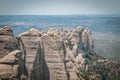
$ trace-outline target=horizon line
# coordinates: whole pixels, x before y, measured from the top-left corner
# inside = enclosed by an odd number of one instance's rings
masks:
[[[30,14],[0,14],[0,16],[102,16],[100,17],[105,16],[116,17],[120,17],[120,15],[112,15],[108,14],[110,15],[106,14],[32,14],[34,15]]]

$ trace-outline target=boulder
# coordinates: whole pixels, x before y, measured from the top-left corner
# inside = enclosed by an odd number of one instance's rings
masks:
[[[19,50],[15,50],[11,52],[0,60],[0,64],[17,64],[19,61],[21,57],[22,59],[22,52]]]
[[[20,79],[21,75],[24,73],[25,69],[25,64],[23,63],[25,63],[22,57],[22,52],[20,50],[17,50],[13,51],[9,53],[7,54],[9,55],[7,55],[0,60],[0,79]]]
[[[6,26],[0,29],[0,35],[14,36],[13,35],[13,31],[11,27],[10,26]]]

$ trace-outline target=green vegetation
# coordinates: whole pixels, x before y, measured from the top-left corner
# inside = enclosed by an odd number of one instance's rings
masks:
[[[19,41],[21,41],[21,37],[17,37],[16,35],[16,39]]]
[[[84,73],[80,75],[86,80],[89,80],[89,75],[86,73]]]
[[[78,61],[78,64],[81,64],[81,61]]]
[[[66,45],[68,45],[70,50],[74,49],[73,48],[73,45],[70,40],[68,40],[68,44]]]
[[[120,80],[120,63],[118,63],[115,61],[111,62],[113,61],[104,61],[105,59],[100,56],[99,56],[96,54],[86,54],[85,57],[86,61],[86,65],[88,65],[88,70],[86,71],[79,71],[82,73],[80,74],[81,76],[82,77],[86,80]],[[103,60],[103,62],[99,62],[98,60]]]
[[[67,80],[70,80],[70,75],[68,71],[66,69]]]

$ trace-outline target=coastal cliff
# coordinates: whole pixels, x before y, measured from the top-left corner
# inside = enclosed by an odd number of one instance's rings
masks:
[[[63,80],[112,80],[114,79],[119,80],[120,78],[120,63],[116,61],[111,61],[102,57],[98,55],[94,52],[94,42],[92,36],[91,30],[89,29],[85,29],[81,27],[80,26],[73,30],[55,29],[44,30],[42,31],[41,32],[33,28],[26,32],[20,34],[16,37],[14,37],[12,29],[8,26],[6,26],[0,29],[0,79],[4,79],[11,80],[11,79],[16,80]]]

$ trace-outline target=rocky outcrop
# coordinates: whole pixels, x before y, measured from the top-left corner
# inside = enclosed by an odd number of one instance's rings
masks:
[[[11,28],[9,26],[5,26],[5,27],[0,29],[0,35],[2,35],[13,36],[13,32]]]
[[[5,26],[5,27],[0,29],[0,59],[7,55],[8,53],[14,50],[19,49],[19,45],[17,41],[13,36],[13,34],[12,30],[9,26]]]
[[[5,50],[6,50],[6,53],[4,53],[5,56],[1,57],[3,59],[0,59],[0,64],[4,66],[7,64],[10,66],[14,63],[14,64],[18,64],[16,63],[16,59],[18,63],[22,61],[23,65],[22,66],[27,70],[23,70],[26,71],[26,75],[27,79],[42,80],[59,80],[57,79],[66,80],[68,79],[73,80],[79,80],[80,78],[81,77],[77,75],[78,69],[78,68],[83,68],[83,66],[81,67],[78,64],[78,62],[81,62],[81,66],[82,65],[86,62],[85,61],[82,55],[86,52],[87,48],[88,47],[89,51],[92,50],[91,47],[87,46],[85,45],[94,45],[91,43],[89,43],[88,38],[92,39],[90,33],[88,36],[87,33],[88,34],[83,28],[79,27],[77,29],[73,30],[65,30],[61,29],[61,30],[50,29],[47,31],[43,30],[42,32],[37,31],[39,30],[33,29],[33,28],[28,31],[21,34],[15,39],[13,36],[12,29],[9,27],[5,27],[0,30],[0,37],[2,37],[4,38],[0,38],[1,40],[1,45],[2,43],[1,50]],[[16,58],[15,57],[16,51],[14,53],[14,50],[16,50],[18,49],[21,53],[21,60]],[[86,38],[82,35],[86,33]],[[88,42],[87,44],[85,41],[86,39]],[[22,74],[22,72],[20,76],[19,74],[19,78],[20,78]],[[12,51],[13,51],[12,54],[10,53],[8,53]],[[1,51],[0,53],[3,54],[3,52]],[[7,49],[4,47],[9,47]],[[18,73],[20,72],[18,71],[17,71]],[[77,60],[81,59],[78,61]],[[6,45],[7,42],[7,46]],[[5,65],[3,65],[4,63]],[[11,72],[10,74],[12,74]],[[9,45],[11,46],[8,46]]]
[[[19,36],[22,40],[26,51],[26,65],[28,73],[28,77],[30,80],[33,76],[33,79],[40,80],[55,80],[59,79],[64,80],[70,79],[71,80],[78,80],[82,78],[76,74],[78,73],[80,68],[84,70],[86,68],[85,64],[85,60],[83,57],[84,54],[87,53],[89,54],[90,52],[88,51],[95,52],[91,50],[95,47],[91,47],[91,45],[93,45],[91,36],[90,32],[85,32],[88,30],[85,30],[81,27],[76,28],[78,29],[72,30],[62,30],[64,29],[58,30],[54,29],[50,29],[47,31],[43,30],[42,33],[35,29],[30,29],[30,30],[19,35]],[[36,73],[37,75],[38,73],[39,77],[35,76]],[[85,36],[82,35],[85,34]],[[81,64],[77,64],[80,63],[81,62]],[[35,67],[35,64],[37,66]],[[39,59],[38,57],[39,54]],[[78,60],[79,60],[81,61],[77,61]],[[90,31],[89,29],[88,31]],[[39,64],[41,65],[38,65]]]
[[[43,47],[40,41],[41,34],[38,30],[31,28],[33,29],[31,29],[28,31],[19,35],[19,37],[23,43],[24,47],[24,49],[21,50],[24,50],[25,48],[26,53],[26,66],[28,74],[28,79],[39,80],[48,80],[49,78],[49,74],[47,66],[44,57],[45,59],[44,54],[44,52]],[[44,69],[45,70],[48,72],[44,72],[44,76],[43,73]]]
[[[24,62],[22,58],[22,54],[23,55],[21,51],[19,50],[15,50],[9,53],[8,54],[7,56],[3,57],[0,61],[0,79],[9,79],[7,80],[12,79],[20,79],[20,78],[23,79],[23,78],[21,78],[22,75],[24,75],[25,77],[24,76],[24,80],[26,77],[27,79],[26,75],[24,73],[24,71],[25,67]]]
[[[15,38],[13,36],[12,29],[9,27],[5,27],[1,29],[0,30],[0,42],[1,46],[0,47],[0,79],[29,80],[88,80],[92,80],[96,78],[97,80],[103,79],[103,75],[100,73],[95,73],[98,71],[98,67],[96,68],[97,63],[102,64],[104,63],[99,63],[99,61],[106,61],[101,57],[99,56],[94,53],[94,45],[92,35],[90,29],[85,29],[80,26],[73,30],[66,30],[60,29],[58,30],[54,29],[44,30],[40,32],[37,30],[33,28],[26,32],[20,34],[20,35]],[[86,78],[87,73],[89,73],[89,69],[90,71],[92,68],[91,74]],[[118,70],[119,69],[115,70],[117,72]]]
[[[48,32],[48,34],[45,34],[41,35],[38,31],[34,29],[30,29],[29,31],[22,34],[20,34],[20,36],[24,44],[26,52],[26,65],[28,72],[29,76],[29,80],[32,76],[35,80],[50,80],[48,79],[53,80],[53,79],[57,80],[58,79],[67,80],[67,79],[64,63],[63,59],[63,55],[62,40],[58,35],[54,36],[54,34]],[[36,77],[35,77],[36,75],[35,74],[39,75]],[[34,30],[34,34],[33,32]],[[60,49],[61,47],[62,49]],[[36,68],[37,66],[37,70]],[[39,64],[41,65],[38,65]]]
[[[23,79],[27,78],[27,73],[24,60],[23,56],[25,55],[23,53],[20,49],[20,45],[18,40],[13,36],[12,29],[8,26],[5,27],[0,29],[0,79],[8,79],[6,80],[13,79]]]

